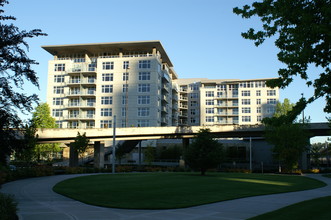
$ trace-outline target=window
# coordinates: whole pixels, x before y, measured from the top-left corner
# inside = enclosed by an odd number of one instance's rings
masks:
[[[261,107],[257,107],[257,113],[262,113],[262,108]]]
[[[142,119],[137,121],[137,126],[140,127],[148,127],[149,125],[149,120],[145,119]]]
[[[142,104],[140,105],[146,104],[150,104],[150,96],[146,96],[148,95],[144,96],[138,96],[138,104]]]
[[[258,116],[257,117],[257,122],[261,122],[262,120],[262,116],[260,115]]]
[[[144,61],[139,61],[139,68],[150,68],[151,66],[151,61],[149,60],[142,60]]]
[[[101,116],[105,117],[110,116],[112,116],[112,108],[101,108]]]
[[[129,69],[129,61],[123,61],[123,69]]]
[[[102,85],[102,93],[112,93],[113,91],[113,85]]]
[[[101,104],[104,105],[111,105],[112,103],[112,97],[111,96],[109,97],[101,97]]]
[[[123,84],[122,90],[123,94],[124,92],[128,92],[128,84]]]
[[[265,81],[257,81],[259,82],[255,82],[255,87],[257,88],[261,88],[266,86],[265,83]]]
[[[64,81],[64,76],[62,75],[54,75],[54,82],[57,83],[63,83]]]
[[[270,114],[276,113],[275,112],[275,108],[273,107],[268,107],[267,109],[267,113]]]
[[[128,81],[129,79],[129,73],[123,73],[123,81]]]
[[[73,62],[74,60],[74,63],[80,63],[85,62],[85,58],[74,58]]]
[[[102,64],[102,68],[103,70],[107,70],[114,69],[114,62],[103,62]]]
[[[232,114],[234,115],[238,115],[239,113],[238,109],[236,108],[232,110]]]
[[[206,114],[214,114],[214,108],[206,108]]]
[[[267,90],[267,96],[276,96],[276,90]]]
[[[190,102],[191,104],[190,103],[191,107],[197,107],[198,105],[197,101],[192,101]]]
[[[100,127],[103,128],[111,128],[112,126],[112,120],[101,120],[100,123]]]
[[[144,108],[146,107],[142,108],[138,108],[138,116],[140,117],[144,117],[149,116],[149,108]]]
[[[80,83],[80,76],[73,76],[71,77],[70,78],[70,83]]]
[[[128,104],[127,99],[127,97],[126,96],[122,96],[122,105],[124,105]]]
[[[242,109],[242,113],[251,113],[251,108],[249,107],[243,107]]]
[[[251,116],[242,116],[242,122],[251,122]]]
[[[63,98],[53,98],[53,105],[63,105]]]
[[[139,80],[150,80],[150,72],[139,72]]]
[[[257,105],[261,105],[261,99],[256,99],[256,103]]]
[[[212,116],[206,116],[205,121],[208,122],[214,122],[214,117]]]
[[[267,99],[267,104],[276,104],[277,103],[276,99]]]
[[[250,96],[250,91],[248,90],[243,90],[242,92],[241,90],[241,95],[244,96]]]
[[[69,103],[69,106],[79,106],[80,104],[80,102],[78,98],[73,98],[75,99],[71,99]]]
[[[113,73],[103,73],[102,76],[102,81],[113,81]]]
[[[65,71],[65,64],[55,64],[54,71]]]
[[[95,114],[95,110],[87,110],[86,113],[86,117],[89,118],[94,118]]]
[[[250,99],[242,99],[242,105],[250,105]]]
[[[69,114],[70,118],[75,118],[79,117],[79,110],[72,110],[68,112],[70,113]]]
[[[121,115],[122,117],[126,117],[126,108],[124,107],[125,108],[121,108]]]
[[[138,87],[138,92],[142,93],[149,92],[150,92],[150,84],[139,84]]]
[[[63,124],[62,121],[56,121],[57,127],[58,128],[63,128]]]
[[[191,93],[190,96],[190,98],[194,99],[192,98],[198,98],[198,93]]]
[[[196,109],[191,109],[190,111],[191,115],[196,115]]]
[[[261,90],[256,90],[256,96],[261,96]]]
[[[206,103],[205,101],[206,105],[214,105],[214,100],[212,99],[206,99]]]
[[[126,127],[126,120],[121,120],[121,127],[124,127],[122,128]]]
[[[214,97],[214,91],[206,91],[205,95],[207,96],[205,97]]]
[[[192,117],[190,118],[190,122],[194,124],[194,122],[195,124],[197,120],[195,119],[197,118]]]
[[[64,87],[62,86],[54,86],[53,89],[54,87],[53,92],[55,94],[63,94],[64,92]]]
[[[199,90],[199,85],[197,84],[192,84],[191,83],[190,88],[192,91],[195,91]]]
[[[95,102],[96,102],[94,98],[87,98],[86,102],[87,104],[87,106],[95,106]]]
[[[53,109],[52,112],[52,116],[55,117],[62,117],[63,115],[63,110],[59,109]]]

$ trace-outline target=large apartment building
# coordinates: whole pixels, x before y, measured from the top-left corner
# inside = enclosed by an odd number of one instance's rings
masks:
[[[48,76],[47,102],[50,106],[52,114],[60,128],[103,128],[112,127],[115,114],[117,127],[150,127],[188,125],[255,124],[261,122],[262,118],[270,116],[274,113],[279,97],[278,89],[272,89],[265,86],[266,79],[240,80],[179,79],[167,54],[160,41],[143,41],[141,42],[131,42],[69,45],[43,46],[44,49],[54,56],[54,59],[49,61]]]

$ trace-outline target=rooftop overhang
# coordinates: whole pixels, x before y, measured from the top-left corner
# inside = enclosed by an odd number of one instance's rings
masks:
[[[57,56],[73,54],[86,54],[91,55],[105,53],[109,53],[113,54],[122,52],[124,53],[137,52],[141,51],[142,52],[148,52],[152,53],[153,48],[160,52],[162,58],[162,62],[166,62],[170,67],[174,67],[173,66],[165,50],[160,41],[134,41],[132,42],[125,42],[103,43],[80,44],[60,45],[55,45],[43,46],[41,47],[54,56]]]

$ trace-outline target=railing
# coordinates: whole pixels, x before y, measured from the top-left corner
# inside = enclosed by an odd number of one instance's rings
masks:
[[[77,103],[67,103],[69,104],[65,106],[68,107],[94,107],[95,105],[95,103],[90,103],[88,102],[84,103],[86,102],[81,103],[79,102]]]
[[[88,72],[96,72],[97,68],[92,66],[88,66],[91,64],[87,63],[82,63],[84,64],[74,64],[72,68],[70,68],[65,72],[70,73]]]
[[[95,117],[95,115],[93,114],[72,114],[74,115],[69,115],[64,117],[64,119],[94,119]]]
[[[65,95],[70,96],[78,96],[91,95],[95,95],[96,92],[94,91],[80,91],[72,92],[72,91],[68,93]]]

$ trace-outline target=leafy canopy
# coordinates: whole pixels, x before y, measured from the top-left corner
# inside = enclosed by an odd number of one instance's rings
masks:
[[[16,139],[15,132],[10,129],[23,127],[18,112],[25,113],[29,112],[34,108],[31,106],[39,100],[36,94],[28,95],[24,93],[24,84],[27,80],[37,87],[39,87],[37,73],[32,69],[32,65],[39,64],[34,60],[30,59],[27,55],[26,51],[29,47],[25,39],[47,35],[40,30],[36,29],[29,31],[21,30],[10,22],[17,19],[15,17],[4,15],[4,11],[2,8],[9,2],[5,0],[0,0],[0,81],[0,164],[6,164],[6,156],[13,152],[17,146],[15,145]]]
[[[301,99],[299,104],[300,110],[298,114],[305,108],[306,104],[312,102],[316,99],[324,96],[326,100],[326,105],[323,111],[331,113],[331,98],[329,94],[331,94],[331,69],[330,65],[331,59],[331,0],[265,0],[255,2],[251,5],[246,5],[241,8],[237,7],[233,9],[234,13],[240,15],[246,19],[257,16],[262,20],[262,29],[256,32],[252,27],[246,32],[241,34],[243,37],[254,41],[256,46],[261,45],[267,38],[276,37],[275,44],[280,50],[278,54],[278,59],[287,66],[278,70],[279,77],[267,82],[267,86],[285,88],[293,81],[293,76],[299,76],[306,81],[307,86],[313,86],[315,90],[314,95],[307,100]],[[313,65],[320,71],[318,77],[308,73],[308,68]]]

